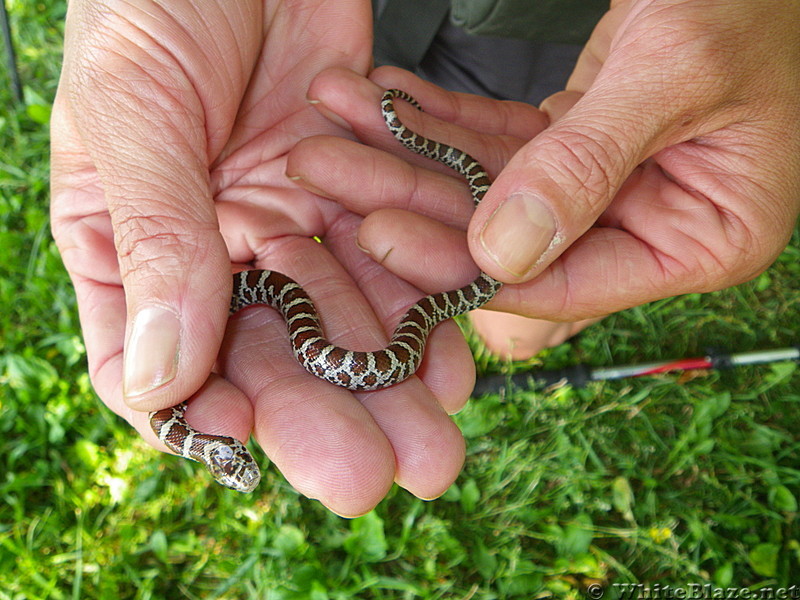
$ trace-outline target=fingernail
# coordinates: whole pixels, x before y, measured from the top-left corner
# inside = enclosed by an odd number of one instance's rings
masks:
[[[480,236],[481,244],[497,265],[515,277],[521,277],[533,267],[553,242],[556,231],[555,220],[550,210],[538,197],[522,193],[515,193],[508,198],[506,202],[499,206],[484,226]]]
[[[323,198],[330,199],[334,199],[332,196],[323,190],[311,184],[301,175],[292,175],[287,172],[286,173],[287,178],[302,188]]]
[[[352,126],[345,120],[331,110],[320,100],[307,97],[306,100],[311,105],[327,119],[348,131],[352,131]]]
[[[362,252],[370,256],[372,256],[372,252],[367,248],[361,244],[360,240],[356,236],[355,244],[358,249]]]
[[[125,400],[135,402],[136,397],[153,390],[173,380],[176,375],[179,358],[181,325],[178,317],[174,312],[159,306],[150,306],[142,309],[136,314],[125,349],[124,362],[124,378],[123,383]]]

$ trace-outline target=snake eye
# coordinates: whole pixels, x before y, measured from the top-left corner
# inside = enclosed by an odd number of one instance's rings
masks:
[[[209,453],[208,469],[217,482],[229,488],[243,492],[250,492],[257,486],[260,480],[260,474],[257,465],[243,445],[237,443],[237,446],[221,443]]]
[[[212,454],[212,459],[222,472],[227,475],[232,475],[234,471],[235,461],[235,452],[229,445],[221,445],[216,448]]]

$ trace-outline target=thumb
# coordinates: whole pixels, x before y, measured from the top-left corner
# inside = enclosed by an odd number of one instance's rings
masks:
[[[639,2],[635,11],[626,3],[617,4],[618,12],[600,22],[571,79],[572,94],[586,90],[570,110],[515,155],[491,187],[469,226],[469,244],[474,259],[486,273],[506,283],[530,281],[596,222],[636,167],[663,149],[718,130],[744,117],[758,64],[749,64],[730,72],[742,61],[724,50],[741,45],[737,28],[719,23],[749,22],[721,5],[709,8],[708,3]]]
[[[176,99],[177,92],[145,77],[130,77],[118,70],[112,73],[94,73],[94,77],[75,77],[70,86],[72,93],[71,111],[85,148],[99,175],[113,233],[127,313],[122,389],[126,403],[135,410],[154,410],[179,403],[195,393],[206,380],[215,361],[227,321],[231,282],[229,257],[219,230],[209,184],[206,136],[202,118]],[[114,335],[113,328],[106,328],[106,335]]]
[[[550,104],[560,112],[576,97],[580,98],[555,123],[520,149],[500,174],[475,213],[469,228],[469,246],[475,260],[486,273],[504,282],[515,283],[531,280],[594,224],[637,166],[664,148],[706,134],[726,124],[738,105],[728,97],[737,90],[737,81],[727,82],[722,63],[703,64],[703,39],[680,43],[643,34],[652,23],[639,24],[631,43],[617,44],[597,73],[580,65],[572,79],[591,84],[582,96],[575,89]]]
[[[476,262],[490,276],[508,283],[518,283],[532,279],[595,223],[635,167],[653,153],[661,133],[655,121],[640,111],[608,110],[609,106],[623,106],[624,98],[611,98],[587,94],[561,119],[520,149],[501,172],[476,211],[469,228],[470,249]]]

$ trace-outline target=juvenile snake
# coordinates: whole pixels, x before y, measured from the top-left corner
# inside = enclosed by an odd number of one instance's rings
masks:
[[[351,351],[334,345],[325,338],[317,311],[311,299],[301,286],[285,275],[270,270],[249,270],[234,274],[230,314],[252,305],[264,304],[278,310],[286,321],[290,342],[296,358],[309,372],[333,384],[352,390],[374,390],[388,387],[404,380],[414,373],[420,364],[429,332],[440,322],[482,306],[495,296],[502,284],[482,272],[472,283],[459,289],[427,296],[410,307],[395,330],[387,347],[373,352]],[[150,424],[159,439],[174,452],[186,458],[202,463],[220,484],[242,492],[251,492],[260,481],[260,473],[256,462],[241,442],[230,437],[205,434],[193,429],[183,418],[187,405],[182,404],[150,413]],[[407,148],[418,154],[441,162],[465,177],[476,205],[482,200],[491,182],[484,168],[467,153],[451,146],[428,139],[410,130],[400,120],[392,103],[397,97],[422,110],[415,99],[399,89],[385,91],[381,103],[382,114],[389,131]]]

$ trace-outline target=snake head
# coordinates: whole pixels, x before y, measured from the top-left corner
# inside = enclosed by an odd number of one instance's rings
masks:
[[[261,475],[257,464],[245,446],[237,440],[225,437],[225,441],[215,444],[213,448],[209,448],[207,452],[207,460],[204,464],[217,482],[224,486],[240,492],[251,492],[260,482]]]

